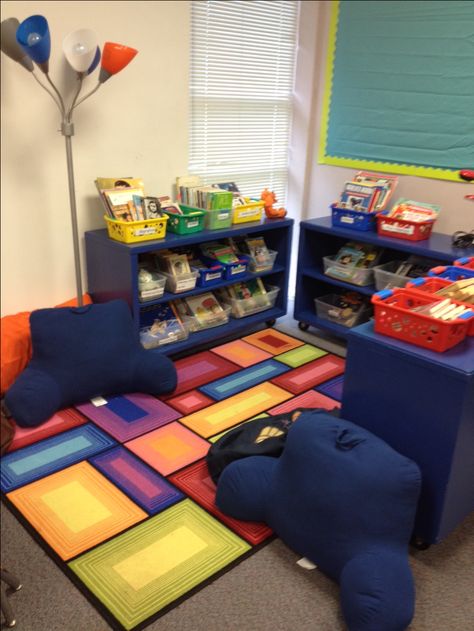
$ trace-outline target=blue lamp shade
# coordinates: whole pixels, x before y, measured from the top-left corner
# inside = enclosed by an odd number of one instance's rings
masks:
[[[1,34],[0,43],[2,52],[15,61],[19,63],[30,72],[34,70],[34,66],[31,59],[23,50],[19,45],[16,38],[16,33],[20,24],[17,18],[7,18],[1,22]]]
[[[43,72],[48,73],[49,69],[49,60],[51,49],[51,43],[48,23],[45,17],[40,15],[33,15],[22,22],[18,28],[16,35],[17,41],[25,53],[30,56]]]
[[[70,33],[63,39],[63,51],[69,64],[79,73],[86,73],[95,59],[98,44],[96,35],[91,29],[81,29]]]
[[[90,66],[87,71],[87,75],[89,75],[95,70],[99,63],[101,59],[101,51],[99,46],[98,46],[93,60]]]

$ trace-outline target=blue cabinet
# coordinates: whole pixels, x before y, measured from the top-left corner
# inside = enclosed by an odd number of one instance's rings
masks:
[[[126,244],[110,239],[105,229],[85,232],[88,288],[94,302],[103,302],[118,298],[123,299],[129,304],[137,331],[149,320],[154,306],[183,297],[211,291],[221,286],[230,285],[237,280],[222,280],[211,287],[197,287],[193,290],[177,294],[166,292],[158,299],[140,303],[138,289],[138,273],[140,260],[144,255],[166,249],[194,246],[206,242],[245,235],[256,235],[263,236],[269,249],[278,252],[272,270],[258,273],[247,273],[237,279],[245,281],[258,276],[267,284],[280,288],[274,308],[241,318],[230,318],[228,323],[220,326],[191,333],[187,339],[160,347],[154,350],[168,354],[175,353],[200,344],[241,333],[262,322],[271,322],[287,313],[287,303],[290,255],[292,242],[293,220],[286,218],[239,224],[220,230],[206,230],[188,235],[167,234],[164,239],[147,241],[134,244]]]
[[[427,543],[435,543],[446,537],[474,508],[474,338],[470,337],[448,351],[441,353],[431,351],[375,333],[371,322],[354,328],[349,332],[341,416],[365,428],[384,440],[397,451],[412,459],[419,465],[422,475],[422,488],[413,535]]]
[[[300,328],[306,329],[310,325],[317,328],[327,330],[333,334],[346,338],[350,329],[337,323],[317,316],[314,300],[319,297],[343,290],[354,290],[369,297],[376,291],[374,285],[358,286],[328,277],[324,273],[323,258],[336,254],[340,247],[349,241],[354,241],[370,244],[383,249],[383,255],[379,263],[405,259],[412,255],[420,256],[440,264],[452,263],[456,258],[473,254],[473,250],[464,250],[452,247],[450,235],[432,233],[429,239],[422,241],[411,241],[394,238],[381,237],[375,232],[353,230],[332,226],[331,216],[301,222],[300,229],[294,312],[294,317],[300,324]]]

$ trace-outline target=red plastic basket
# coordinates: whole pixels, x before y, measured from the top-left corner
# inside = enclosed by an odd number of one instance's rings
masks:
[[[382,236],[386,236],[394,238],[416,241],[428,239],[430,237],[434,221],[432,220],[421,222],[416,222],[390,217],[383,213],[377,213],[377,233]]]
[[[376,332],[438,352],[444,352],[461,342],[465,338],[471,324],[470,318],[465,316],[452,321],[444,321],[413,311],[414,308],[439,302],[439,298],[426,293],[414,291],[404,288],[389,290],[384,290],[373,295],[371,300],[374,306],[375,328]],[[456,304],[462,304],[455,301],[451,301]]]
[[[471,257],[463,257],[454,261],[454,266],[457,266],[469,269],[474,270],[474,256],[469,256]]]
[[[439,277],[427,277],[423,278],[418,278],[408,282],[405,288],[409,289],[412,291],[419,291],[425,294],[431,294],[437,301],[442,297],[435,295],[438,290],[453,284],[456,281],[454,281]],[[467,334],[470,336],[474,336],[474,318],[471,318]],[[461,301],[455,301],[468,308],[471,308],[474,312],[474,305]]]

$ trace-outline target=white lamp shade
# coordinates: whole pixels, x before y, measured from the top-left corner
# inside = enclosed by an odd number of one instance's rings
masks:
[[[93,62],[96,52],[98,43],[96,34],[91,29],[82,29],[69,33],[63,40],[63,51],[67,60],[74,70],[81,73],[87,71]]]

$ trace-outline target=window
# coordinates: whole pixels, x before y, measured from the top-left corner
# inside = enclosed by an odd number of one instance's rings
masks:
[[[204,183],[235,181],[243,194],[259,198],[264,186],[274,191],[280,204],[285,205],[287,184],[288,143],[290,135],[299,2],[291,0],[194,0],[192,4],[191,88],[190,154],[189,173],[201,176]]]

